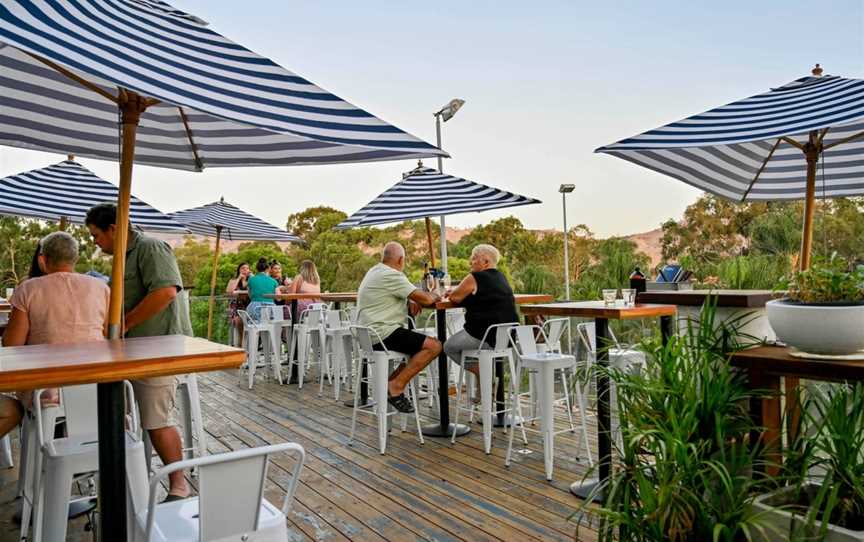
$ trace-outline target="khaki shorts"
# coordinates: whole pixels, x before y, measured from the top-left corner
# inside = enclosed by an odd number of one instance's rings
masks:
[[[132,381],[135,397],[139,410],[142,428],[148,430],[159,429],[175,425],[172,414],[174,409],[177,384],[175,377],[160,377],[156,378]]]

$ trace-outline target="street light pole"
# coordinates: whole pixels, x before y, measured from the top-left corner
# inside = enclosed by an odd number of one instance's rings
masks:
[[[440,225],[440,251],[441,259],[440,264],[442,272],[446,274],[448,270],[448,265],[446,231],[445,216],[443,215],[439,217]],[[442,147],[441,124],[441,114],[435,114],[436,124],[437,145],[440,150]],[[437,156],[437,164],[439,173],[443,173],[443,160],[441,155]]]
[[[445,122],[451,119],[464,104],[464,100],[456,98],[451,101],[434,114],[436,121],[436,129],[437,145],[440,150],[442,147],[441,124],[442,120]],[[447,256],[447,246],[445,216],[440,216],[440,246],[441,260],[440,265],[443,273],[447,273],[448,269]],[[440,155],[437,158],[438,172],[443,174],[443,161]]]
[[[566,195],[575,189],[575,185],[571,184],[563,184],[559,186],[559,191],[562,195],[563,226],[564,236],[564,267],[565,289],[565,298],[568,302],[570,299],[570,286],[569,263],[569,232],[567,224],[567,218]]]

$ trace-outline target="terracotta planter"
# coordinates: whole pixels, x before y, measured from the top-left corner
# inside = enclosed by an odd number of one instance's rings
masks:
[[[787,300],[774,300],[766,303],[768,321],[779,340],[802,351],[815,354],[842,355],[855,353],[864,349],[864,305],[815,305],[794,303]]]

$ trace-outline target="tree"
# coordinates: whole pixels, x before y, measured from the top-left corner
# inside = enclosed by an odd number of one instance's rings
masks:
[[[328,225],[327,230],[348,217],[344,212],[327,206],[319,206],[306,209],[298,213],[289,215],[286,225],[286,230],[298,236],[308,243],[314,242],[314,236],[324,230],[318,223],[322,218],[330,216],[327,221]],[[334,223],[333,214],[341,216],[339,220]]]
[[[188,288],[197,288],[197,276],[199,272],[203,267],[207,266],[208,270],[212,268],[212,262],[213,252],[208,241],[197,241],[191,236],[186,236],[182,245],[174,249],[174,253],[176,258],[183,282],[184,286]],[[209,294],[209,281],[206,287]]]

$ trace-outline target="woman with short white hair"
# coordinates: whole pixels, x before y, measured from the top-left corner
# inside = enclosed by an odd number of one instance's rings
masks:
[[[513,292],[504,274],[497,269],[500,253],[493,245],[481,244],[473,248],[470,260],[470,272],[450,294],[448,299],[466,309],[464,328],[446,341],[444,351],[454,362],[461,363],[461,351],[466,350],[474,350],[481,347],[483,338],[489,326],[506,323],[519,323]],[[486,336],[487,347],[495,347],[495,334],[491,333]],[[479,377],[479,368],[475,362],[465,368]]]

